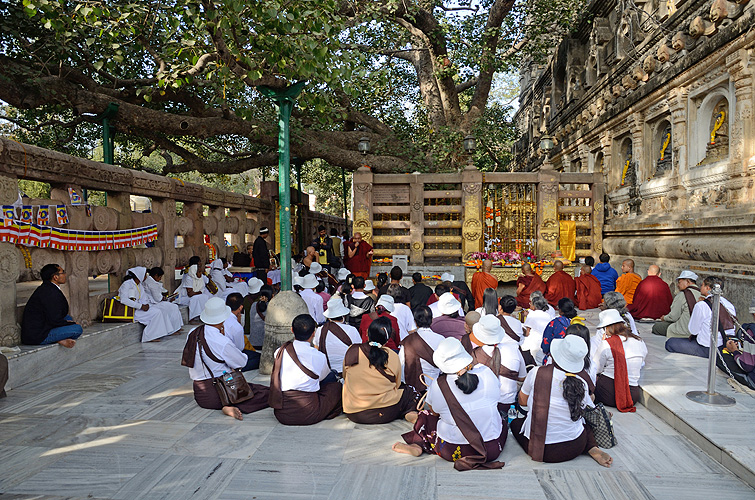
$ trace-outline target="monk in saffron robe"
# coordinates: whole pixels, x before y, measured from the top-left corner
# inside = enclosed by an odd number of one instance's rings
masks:
[[[490,273],[493,264],[491,260],[487,259],[482,262],[481,271],[475,273],[472,278],[471,285],[472,292],[476,308],[482,307],[484,290],[488,288],[497,289],[498,283],[498,279]]]
[[[545,293],[547,287],[540,277],[540,276],[535,273],[529,263],[523,263],[522,268],[523,276],[520,276],[517,280],[517,304],[524,309],[530,308],[530,296],[532,292],[537,291]]]
[[[664,315],[669,313],[673,299],[670,290],[669,285],[660,278],[661,269],[656,265],[651,265],[648,269],[648,276],[640,282],[635,291],[633,303],[628,308],[628,312],[636,319],[649,318],[658,320]]]
[[[576,292],[576,301],[578,309],[583,310],[595,308],[599,306],[602,301],[601,286],[600,281],[590,273],[593,271],[589,265],[582,265],[581,272],[579,277],[575,278]]]
[[[616,290],[614,291],[621,293],[624,297],[627,305],[631,305],[633,301],[635,290],[642,280],[640,276],[634,272],[635,262],[631,259],[626,259],[622,263],[621,269],[623,274],[616,280]]]
[[[556,260],[554,264],[554,274],[546,281],[546,291],[544,295],[546,299],[553,307],[557,307],[558,301],[562,298],[569,298],[570,300],[574,299],[576,287],[574,278],[564,271],[564,265],[562,261]]]

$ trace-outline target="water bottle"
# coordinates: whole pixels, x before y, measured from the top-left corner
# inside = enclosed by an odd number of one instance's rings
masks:
[[[518,413],[516,407],[512,404],[509,409],[508,412],[508,421],[509,425],[512,421],[512,420],[517,418],[518,417]]]

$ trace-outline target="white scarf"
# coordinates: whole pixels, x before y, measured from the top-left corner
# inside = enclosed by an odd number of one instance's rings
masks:
[[[202,292],[205,286],[204,278],[197,276],[197,265],[195,264],[190,266],[188,272],[187,271],[188,276],[192,279],[192,288],[194,292]]]

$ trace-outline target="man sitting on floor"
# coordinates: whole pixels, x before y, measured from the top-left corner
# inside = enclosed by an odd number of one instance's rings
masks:
[[[295,340],[284,343],[276,352],[271,378],[269,403],[277,420],[284,425],[311,425],[326,419],[333,419],[342,412],[341,397],[342,386],[328,367],[327,356],[312,346],[317,323],[309,314],[302,314],[295,317],[291,324]]]
[[[689,320],[695,305],[699,300],[701,296],[700,288],[695,284],[699,277],[693,272],[686,270],[681,273],[677,279],[677,287],[679,291],[673,299],[670,312],[660,318],[660,320],[653,325],[652,330],[653,334],[665,336],[669,338],[689,338],[690,334],[689,327]]]
[[[483,296],[484,290],[488,288],[497,289],[498,283],[498,279],[490,273],[493,265],[492,260],[487,259],[482,262],[481,270],[473,275],[471,283],[471,287],[474,298],[474,308],[479,308],[483,306]]]
[[[517,302],[519,306],[524,309],[528,308],[530,305],[530,294],[535,291],[546,292],[546,286],[538,274],[536,274],[529,263],[524,263],[522,266],[522,273],[524,274],[517,279]]]
[[[41,269],[40,274],[43,282],[33,293],[26,304],[23,315],[21,337],[23,343],[29,345],[44,345],[56,342],[65,347],[70,348],[74,347],[76,339],[80,337],[83,332],[82,327],[74,322],[69,313],[69,305],[66,298],[60,288],[61,285],[66,283],[66,273],[58,264],[47,264]]]
[[[623,295],[627,305],[632,305],[635,291],[642,279],[639,275],[634,272],[635,262],[631,259],[627,259],[622,262],[622,275],[616,280],[616,291]]]
[[[636,288],[632,304],[628,306],[628,312],[636,319],[648,318],[656,320],[660,319],[663,315],[668,314],[673,300],[668,284],[660,278],[661,270],[657,265],[651,265],[648,269],[647,276]]]
[[[601,285],[601,293],[604,294],[610,291],[615,291],[618,274],[612,267],[609,262],[611,257],[606,253],[602,253],[599,257],[600,263],[592,269],[592,275],[600,281]]]
[[[574,278],[564,271],[564,263],[557,259],[554,263],[554,274],[549,277],[546,283],[546,290],[544,296],[551,306],[556,307],[560,299],[565,298],[573,300],[576,289]]]
[[[409,288],[409,290],[411,301],[411,308],[413,312],[415,310],[420,306],[426,305],[428,300],[433,294],[433,290],[428,286],[422,282],[422,274],[416,271],[412,276],[413,282],[413,286]]]
[[[689,323],[690,338],[669,338],[665,345],[666,350],[673,353],[687,354],[700,357],[708,358],[711,336],[712,306],[712,297],[711,292],[715,285],[719,284],[723,292],[724,283],[720,277],[712,277],[705,278],[700,289],[701,294],[706,298],[695,304]],[[730,337],[734,336],[735,329],[732,318],[736,318],[736,310],[729,300],[721,296],[719,307],[719,322],[716,347],[721,347],[724,343],[721,332]]]
[[[576,301],[578,309],[582,311],[598,307],[602,301],[601,284],[599,280],[591,274],[592,270],[590,266],[586,264],[581,267],[581,274],[575,279],[576,291]]]

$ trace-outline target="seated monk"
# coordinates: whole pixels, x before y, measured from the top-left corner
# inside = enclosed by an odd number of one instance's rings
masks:
[[[631,259],[627,259],[622,262],[621,270],[623,274],[616,281],[616,291],[623,295],[628,306],[632,304],[636,289],[638,285],[642,280],[640,276],[634,272],[635,262]]]
[[[474,274],[471,283],[472,293],[474,297],[475,304],[475,308],[480,308],[483,304],[483,295],[486,288],[496,289],[498,285],[498,279],[490,273],[493,264],[491,260],[487,259],[482,262],[481,270]]]
[[[656,265],[651,265],[648,269],[648,276],[640,282],[635,291],[633,303],[628,306],[628,311],[635,319],[648,318],[656,320],[669,313],[673,299],[670,290],[669,285],[660,278],[661,269]]]
[[[540,291],[544,293],[546,290],[546,286],[540,277],[533,270],[529,263],[523,263],[522,268],[523,276],[520,276],[517,280],[517,303],[519,307],[526,308],[530,307],[530,294],[535,291]]]
[[[554,264],[554,274],[546,281],[546,290],[544,295],[549,304],[556,307],[560,299],[565,298],[572,300],[575,295],[576,287],[574,278],[564,271],[564,265],[562,261],[556,260]]]
[[[576,302],[579,310],[584,310],[598,307],[602,301],[601,286],[600,281],[591,274],[592,270],[589,265],[582,265],[580,276],[575,279],[576,291]]]

